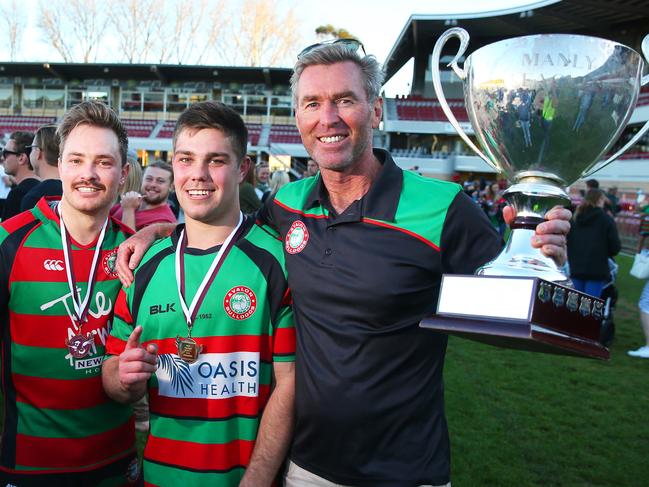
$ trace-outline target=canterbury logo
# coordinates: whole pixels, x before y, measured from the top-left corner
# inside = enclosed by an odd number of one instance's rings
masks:
[[[63,263],[63,261],[59,260],[48,259],[43,262],[43,267],[47,270],[57,271],[61,271],[64,270]]]

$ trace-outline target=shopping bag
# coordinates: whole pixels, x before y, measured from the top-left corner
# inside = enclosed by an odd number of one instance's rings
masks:
[[[643,252],[635,255],[633,264],[630,273],[633,277],[640,279],[645,279],[649,278],[649,253]]]

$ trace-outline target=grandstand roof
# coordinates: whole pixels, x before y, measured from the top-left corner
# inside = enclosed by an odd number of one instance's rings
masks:
[[[288,85],[293,70],[289,68],[212,66],[149,64],[74,63],[0,62],[0,77],[53,78],[58,78],[65,82],[88,79],[117,80],[121,81],[132,80],[144,81],[151,80],[157,80],[165,84],[177,82],[199,82],[244,83],[265,84],[269,86],[282,85]]]
[[[506,38],[532,34],[553,33],[571,33],[604,37],[638,48],[644,35],[649,32],[649,2],[645,0],[541,0],[534,4],[497,11],[438,15],[412,15],[407,22],[384,63],[387,81],[411,58],[415,56],[415,67],[413,75],[413,92],[420,88],[435,41],[444,31],[453,26],[464,27],[470,34],[469,53],[485,45]]]

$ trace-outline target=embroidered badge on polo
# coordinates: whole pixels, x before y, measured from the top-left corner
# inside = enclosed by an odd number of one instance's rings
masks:
[[[302,251],[307,245],[309,238],[309,233],[304,223],[299,220],[294,221],[286,235],[285,246],[286,251],[290,254],[296,254]]]
[[[112,250],[112,251],[105,255],[102,261],[102,267],[107,276],[112,277],[116,277],[117,275],[116,269],[117,249]]]
[[[249,288],[245,286],[235,286],[227,292],[223,303],[226,313],[232,318],[236,320],[243,320],[249,318],[255,312],[257,304],[257,299],[255,293]]]

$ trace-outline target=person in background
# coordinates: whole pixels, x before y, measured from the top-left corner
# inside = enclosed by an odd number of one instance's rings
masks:
[[[129,149],[127,153],[127,160],[129,167],[129,172],[126,179],[119,189],[119,196],[120,198],[125,194],[132,191],[139,192],[142,184],[143,173],[142,168],[138,160],[137,152],[133,150]],[[120,205],[116,205],[111,211],[112,216],[112,211],[117,209]]]
[[[241,210],[244,214],[252,214],[260,208],[262,204],[260,199],[258,196],[254,186],[254,179],[255,169],[252,163],[248,168],[248,169],[244,178],[240,184],[239,191],[239,199]]]
[[[641,293],[638,305],[639,306],[641,327],[643,332],[645,344],[636,349],[627,352],[629,356],[641,358],[649,358],[649,279],[645,284]],[[639,231],[640,233],[640,238],[637,246],[636,253],[646,252],[645,245],[647,236],[649,236],[649,206],[646,195],[641,207],[642,218]]]
[[[40,182],[34,173],[30,160],[31,147],[33,142],[34,136],[33,132],[18,131],[11,134],[9,139],[3,150],[4,165],[6,174],[14,177],[17,185],[11,189],[7,197],[3,211],[2,220],[4,221],[20,213],[21,209],[21,202],[24,196],[35,186]]]
[[[6,174],[4,168],[4,159],[0,151],[0,217],[1,217],[5,205],[6,199],[13,185],[13,181],[11,181],[11,177]]]
[[[611,186],[605,195],[607,200],[605,208],[614,218],[620,210],[618,192],[618,188],[614,186]]]
[[[269,186],[269,190],[264,196],[261,203],[264,203],[271,197],[275,195],[280,188],[284,186],[290,182],[290,178],[288,172],[282,170],[278,170],[273,172],[270,180]]]
[[[45,125],[38,129],[31,145],[30,161],[35,173],[42,181],[28,191],[21,201],[21,212],[33,208],[42,196],[62,196],[62,184],[59,175],[58,165],[59,151],[59,144],[56,125]]]
[[[600,189],[590,189],[583,200],[576,209],[570,231],[567,237],[568,257],[571,278],[574,286],[577,290],[596,297],[600,297],[603,288],[610,278],[608,259],[618,254],[621,249],[621,245],[615,221],[603,209],[606,198]]]
[[[164,222],[175,223],[176,219],[168,204],[168,200],[173,180],[173,172],[171,166],[162,162],[155,162],[145,167],[140,193],[133,191],[126,193],[122,196],[120,204],[121,208],[116,210],[113,216],[121,220],[129,227],[138,230],[152,224]]]
[[[316,161],[310,158],[307,162],[307,167],[305,175],[305,177],[311,177],[317,175],[319,171],[318,165]]]
[[[257,165],[255,169],[256,191],[258,197],[261,201],[265,193],[269,191],[269,184],[270,172],[269,168],[268,163],[261,162]]]

